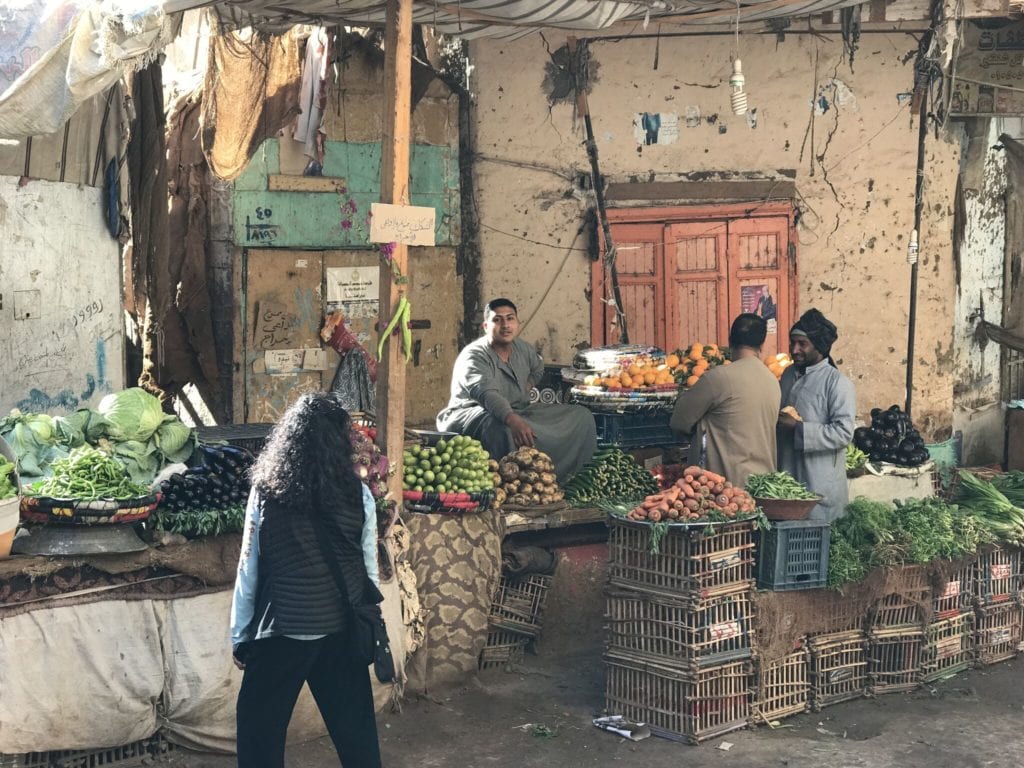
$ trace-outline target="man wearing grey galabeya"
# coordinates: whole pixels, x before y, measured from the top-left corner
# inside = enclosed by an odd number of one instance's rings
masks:
[[[836,326],[819,311],[812,308],[802,315],[790,332],[790,353],[794,364],[786,369],[781,380],[782,408],[777,429],[779,469],[789,472],[823,499],[810,514],[811,519],[833,521],[843,515],[848,501],[848,490],[845,465],[845,451],[852,438],[856,411],[855,392],[852,382],[837,370],[831,356],[831,349],[838,337]]]

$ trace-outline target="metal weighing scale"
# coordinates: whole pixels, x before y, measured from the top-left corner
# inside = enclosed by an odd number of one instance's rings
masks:
[[[149,546],[139,538],[132,524],[60,525],[49,524],[26,527],[15,537],[12,548],[12,554],[39,556],[72,556],[133,553],[146,550]]]

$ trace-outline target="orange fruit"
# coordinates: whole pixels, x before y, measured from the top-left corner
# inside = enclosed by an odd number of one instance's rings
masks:
[[[700,375],[704,373],[710,367],[708,361],[702,359],[696,363],[693,369],[693,373]]]
[[[634,377],[642,375],[644,371],[643,367],[639,363],[635,363],[626,370],[629,375]]]
[[[644,384],[649,385],[653,385],[657,378],[657,373],[654,371],[647,371],[643,377]]]
[[[686,379],[685,386],[688,387],[692,387],[699,381],[699,376],[694,375]]]
[[[667,355],[665,362],[665,365],[670,368],[675,368],[679,366],[680,360],[678,356],[675,353]]]
[[[631,388],[634,384],[632,377],[627,373],[623,373],[619,378],[619,382],[623,387],[627,388]]]

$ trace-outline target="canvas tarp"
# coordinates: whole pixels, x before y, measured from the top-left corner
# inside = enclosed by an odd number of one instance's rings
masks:
[[[0,609],[0,754],[118,746],[146,738],[161,730],[175,743],[204,751],[233,753],[235,736],[234,705],[242,675],[231,663],[228,638],[233,576],[237,564],[239,536],[229,535],[129,555],[86,558],[79,563],[110,574],[133,573],[154,565],[181,574],[181,579],[223,584],[218,591],[171,599],[134,594],[125,598],[110,585],[97,598],[70,584],[68,592]],[[396,575],[381,585],[384,601],[382,608],[399,677],[397,685],[381,685],[373,678],[375,704],[378,710],[394,705],[405,684],[405,661],[421,639],[422,625],[416,582],[406,557],[410,541],[406,530],[396,525],[386,541]],[[17,558],[1,562],[0,586],[27,576],[45,582],[65,572],[66,560],[50,558]],[[291,721],[290,739],[309,740],[326,732],[308,690],[304,690]]]
[[[174,38],[175,26],[170,18],[164,15],[159,4],[125,10],[115,0],[46,2],[42,0],[33,0],[20,6],[7,4],[0,9],[0,58],[4,63],[0,81],[0,138],[13,139],[56,132],[84,101],[108,88],[120,79],[153,61],[160,50]]]
[[[144,739],[161,729],[172,742],[204,751],[228,753],[234,752],[236,698],[242,675],[231,662],[227,637],[232,591],[228,590],[177,600],[115,600],[66,606],[55,605],[0,620],[0,754],[117,746]],[[305,689],[293,715],[289,738],[308,741],[326,732],[309,691]],[[396,661],[406,658],[397,580],[382,585],[385,617]],[[394,689],[374,681],[375,704],[380,710],[392,703]]]

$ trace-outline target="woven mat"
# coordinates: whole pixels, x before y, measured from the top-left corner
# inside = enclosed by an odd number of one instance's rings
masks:
[[[236,533],[192,540],[182,544],[147,549],[141,552],[118,555],[100,555],[67,557],[17,556],[0,561],[0,581],[22,574],[37,578],[42,577],[68,566],[88,565],[100,571],[112,574],[125,573],[148,567],[161,567],[181,574],[193,576],[211,585],[225,585],[234,583],[241,543],[241,534]]]

